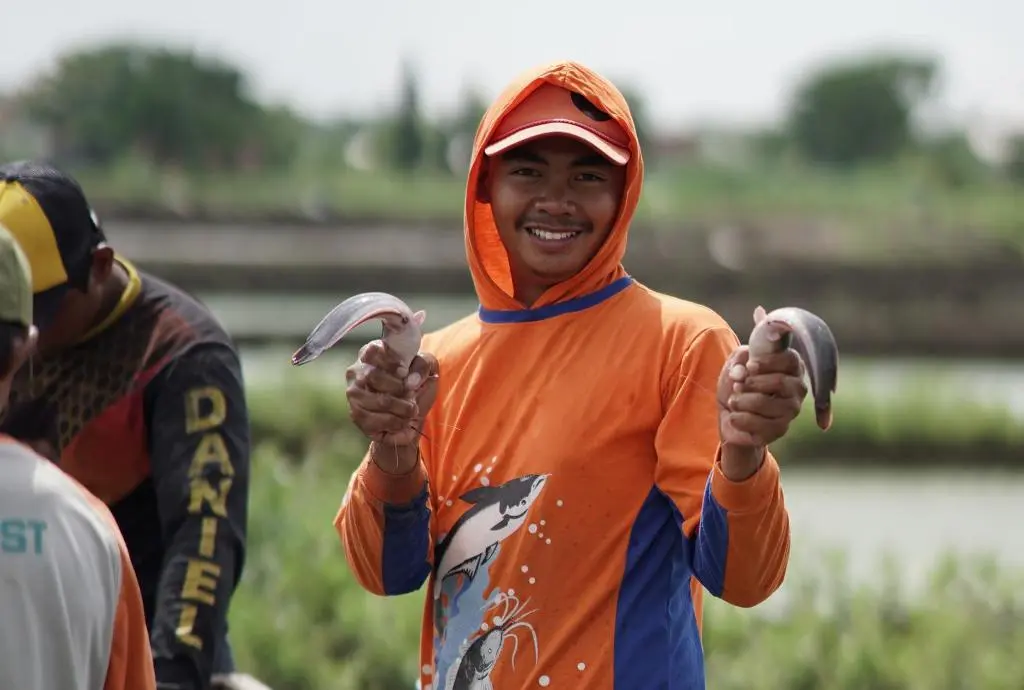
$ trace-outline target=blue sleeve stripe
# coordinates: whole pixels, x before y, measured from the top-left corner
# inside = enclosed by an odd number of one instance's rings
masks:
[[[726,563],[729,545],[729,533],[727,512],[715,499],[711,489],[712,483],[710,474],[704,492],[701,518],[695,536],[696,545],[694,559],[694,570],[697,577],[704,587],[714,596],[721,597],[724,587]]]
[[[684,537],[681,527],[683,518],[673,501],[653,486],[634,519],[627,549],[625,567],[617,601],[615,627],[613,685],[614,690],[629,690],[635,688],[663,688],[667,690],[704,690],[704,659],[690,588],[692,576],[691,561],[692,542]]]
[[[382,554],[382,579],[385,595],[398,595],[414,592],[420,588],[430,573],[431,568],[428,560],[430,520],[430,513],[427,503],[427,490],[425,489],[409,504],[398,506],[384,505],[384,528]]]

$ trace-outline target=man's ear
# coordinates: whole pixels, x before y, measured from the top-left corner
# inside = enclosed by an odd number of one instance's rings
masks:
[[[38,330],[36,326],[32,325],[28,329],[25,337],[16,339],[12,354],[11,371],[16,371],[28,361],[35,352],[38,336]]]
[[[102,284],[108,279],[113,269],[114,257],[114,252],[112,248],[104,244],[97,247],[93,250],[92,259],[92,268],[89,281],[98,284]]]
[[[482,162],[478,178],[476,192],[476,198],[479,203],[489,204],[491,201],[491,191],[490,187],[491,183],[492,167],[489,159],[485,158]]]

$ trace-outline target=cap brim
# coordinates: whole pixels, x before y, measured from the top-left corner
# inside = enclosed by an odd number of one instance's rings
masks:
[[[33,320],[36,327],[41,330],[49,326],[57,314],[70,287],[67,283],[63,283],[33,296]]]
[[[521,129],[498,141],[491,144],[484,149],[485,156],[495,156],[527,142],[543,137],[555,135],[568,136],[589,145],[616,165],[625,165],[631,159],[629,150],[612,144],[602,137],[583,127],[567,122],[553,122],[534,125]]]

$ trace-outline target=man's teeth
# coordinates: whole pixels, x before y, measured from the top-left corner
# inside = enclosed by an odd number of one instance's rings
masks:
[[[579,231],[569,232],[550,232],[534,228],[527,228],[528,233],[543,240],[567,240],[573,238],[579,234]]]

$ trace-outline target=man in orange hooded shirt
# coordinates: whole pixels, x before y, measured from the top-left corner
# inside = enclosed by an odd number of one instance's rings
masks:
[[[722,318],[704,306],[652,292],[622,268],[628,229],[642,190],[643,164],[633,120],[622,94],[607,80],[578,63],[560,62],[528,73],[507,88],[487,112],[477,132],[466,192],[465,235],[470,267],[481,305],[479,311],[429,336],[407,372],[378,340],[366,347],[348,373],[348,397],[354,422],[372,441],[334,522],[359,583],[375,594],[412,593],[429,580],[423,620],[420,685],[426,690],[555,688],[697,690],[706,687],[700,633],[702,589],[738,606],[755,606],[780,587],[788,563],[790,535],[778,465],[766,447],[785,434],[806,396],[800,357],[789,350],[747,367],[748,353]]]

